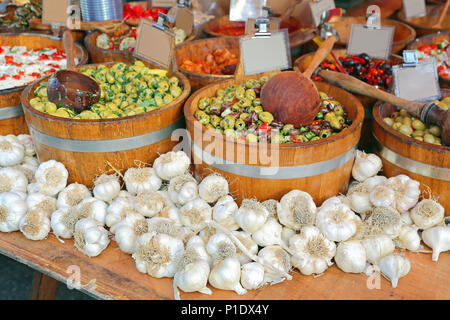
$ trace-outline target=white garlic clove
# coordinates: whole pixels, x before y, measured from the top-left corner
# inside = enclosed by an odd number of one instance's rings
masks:
[[[181,206],[192,200],[196,199],[198,196],[198,185],[196,180],[189,174],[185,174],[183,175],[177,176],[171,179],[168,188],[168,194],[171,201],[176,204]]]
[[[374,187],[370,193],[369,196],[371,203],[376,207],[386,207],[395,206],[395,194],[394,190],[384,185],[379,185],[375,187]]]
[[[334,259],[338,267],[343,271],[349,273],[363,273],[366,267],[366,262],[367,258],[366,251],[361,241],[357,240],[348,241],[339,243],[336,250],[336,254]]]
[[[198,260],[187,265],[181,270],[176,273],[174,277],[174,285],[180,289],[185,292],[199,292],[211,295],[212,291],[207,287],[208,280],[210,272],[210,267],[207,261],[202,260]]]
[[[5,167],[0,169],[0,193],[9,192],[18,192],[25,193],[27,190],[28,182],[27,178],[23,172],[17,169],[9,167]]]
[[[260,288],[264,283],[264,266],[256,262],[251,262],[243,265],[241,269],[241,284],[245,289],[250,290],[255,290]]]
[[[250,234],[244,231],[232,231],[232,233],[242,244],[247,250],[250,254],[255,255],[258,253],[258,246]],[[248,256],[241,251],[242,250],[237,249],[237,251],[236,251],[238,259],[242,265],[252,261]]]
[[[293,230],[287,227],[283,227],[281,236],[283,241],[287,246],[289,243],[289,239],[297,233]]]
[[[236,257],[236,251],[237,251],[236,247],[231,239],[223,233],[219,232],[211,236],[206,246],[207,253],[212,257],[217,260],[221,260],[225,259],[229,257]]]
[[[358,226],[361,222],[359,217],[346,205],[337,201],[324,203],[317,213],[317,226],[328,240],[339,242],[348,240],[356,233]]]
[[[440,253],[450,250],[450,224],[445,226],[438,226],[427,229],[422,232],[422,238],[426,245],[433,249],[432,261],[438,261]]]
[[[378,235],[380,236],[369,237],[363,240],[362,243],[366,250],[367,258],[368,261],[373,264],[377,264],[380,259],[390,254],[395,251],[395,246],[393,240],[389,237],[385,235]]]
[[[79,214],[83,218],[91,218],[97,221],[102,225],[105,225],[106,216],[108,207],[106,203],[93,197],[90,197],[83,200],[75,207]]]
[[[372,210],[372,205],[370,201],[370,194],[367,187],[364,183],[359,183],[350,189],[347,194],[347,198],[351,209],[360,214],[364,215],[368,213]]]
[[[109,244],[108,231],[99,225],[98,221],[90,218],[80,219],[75,225],[74,232],[74,244],[77,249],[85,254],[90,257],[94,257],[99,255]]]
[[[230,257],[223,260],[214,266],[209,276],[209,283],[214,287],[218,289],[235,291],[237,294],[242,295],[247,293],[247,290],[242,287],[240,283],[241,270],[241,266],[239,260],[234,257]]]
[[[418,233],[418,227],[409,225],[403,225],[400,230],[399,235],[397,239],[398,246],[402,249],[406,249],[412,251],[417,251],[422,249],[423,248],[421,244],[421,239]]]
[[[180,208],[180,217],[181,223],[185,226],[190,228],[193,230],[197,230],[204,226],[205,221],[211,220],[212,213],[212,209],[210,205],[203,199],[198,198],[185,204],[184,206]]]
[[[281,245],[282,243],[281,235],[283,227],[279,224],[277,219],[273,218],[269,218],[263,226],[259,230],[252,234],[252,238],[258,245],[263,247],[273,245]]]
[[[258,253],[258,257],[262,259],[265,264],[272,265],[276,269],[281,271],[287,274],[290,272],[292,266],[291,263],[291,257],[281,246],[276,245],[272,246],[268,246],[261,249]],[[265,267],[264,283],[271,282],[279,282],[283,280],[277,275],[273,275],[273,271]]]
[[[405,175],[400,175],[388,179],[385,185],[395,191],[395,205],[397,210],[401,213],[406,212],[417,204],[419,197],[421,192],[419,188],[420,184],[418,181],[412,179]]]
[[[106,226],[111,227],[115,224],[122,220],[126,217],[128,213],[137,213],[133,202],[134,198],[124,198],[120,197],[115,199],[111,202],[107,208],[107,213],[105,217],[105,222]]]
[[[6,136],[0,136],[0,166],[5,167],[12,166],[20,163],[23,159],[25,155],[25,148],[15,136],[10,135]]]
[[[19,224],[21,219],[27,212],[27,205],[20,195],[14,192],[5,192],[0,194],[0,232],[11,232],[19,230]]]
[[[238,205],[231,196],[227,195],[218,200],[216,204],[214,205],[213,210],[213,220],[214,220],[226,228],[232,231],[239,229],[239,226],[235,219],[235,214],[238,209]]]
[[[36,241],[46,239],[51,229],[51,225],[50,220],[46,211],[38,209],[32,209],[27,212],[27,214],[22,217],[19,224],[20,231],[24,234],[26,238]]]
[[[364,184],[367,189],[367,190],[369,193],[377,186],[384,185],[388,179],[384,176],[373,176],[375,177],[371,177],[364,181]]]
[[[26,200],[27,205],[29,209],[37,209],[41,210],[46,211],[47,214],[49,218],[53,212],[57,210],[57,200],[53,197],[44,195],[40,193],[29,193]]]
[[[398,281],[400,278],[406,276],[409,272],[411,267],[410,262],[407,258],[401,255],[397,254],[390,254],[380,260],[379,265],[381,272],[391,281],[393,289],[397,287]]]
[[[146,217],[153,217],[159,214],[165,206],[166,202],[163,196],[156,192],[144,192],[135,197],[133,201],[134,206],[137,212],[138,212]]]

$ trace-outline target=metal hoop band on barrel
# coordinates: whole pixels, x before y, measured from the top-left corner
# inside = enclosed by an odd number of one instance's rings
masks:
[[[416,161],[409,158],[403,156],[391,150],[385,146],[380,143],[378,139],[374,136],[375,145],[381,156],[389,162],[407,171],[427,177],[440,180],[446,181],[450,181],[450,168],[438,167],[428,164]]]
[[[310,177],[326,173],[340,167],[349,161],[354,157],[357,146],[356,145],[351,149],[338,157],[328,160],[320,162],[297,166],[275,167],[269,167],[236,163],[219,158],[204,151],[194,143],[192,143],[192,151],[195,156],[216,169],[229,173],[250,178],[278,180],[285,180]]]
[[[3,120],[18,117],[23,116],[24,114],[23,110],[21,105],[15,105],[17,106],[12,106],[8,107],[0,108],[0,120]]]
[[[31,127],[29,129],[32,136],[36,141],[44,145],[57,149],[74,152],[94,153],[103,152],[115,152],[136,149],[162,141],[170,137],[174,130],[185,127],[185,123],[184,116],[170,125],[157,131],[155,131],[142,135],[132,137],[107,140],[75,140],[65,139],[48,135],[38,131]]]

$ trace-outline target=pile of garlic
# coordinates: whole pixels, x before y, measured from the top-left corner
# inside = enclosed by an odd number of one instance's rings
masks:
[[[260,202],[256,199],[244,199],[240,207],[229,193],[228,180],[215,172],[199,182],[189,173],[190,159],[184,152],[169,152],[156,159],[152,167],[129,168],[124,174],[102,174],[94,182],[93,191],[78,183],[67,184],[68,173],[63,164],[52,160],[39,164],[34,157],[34,149],[29,135],[0,137],[0,232],[20,231],[31,240],[43,240],[52,232],[57,238],[74,239],[74,246],[89,257],[99,256],[113,239],[122,251],[134,259],[138,271],[156,278],[173,277],[174,297],[180,299],[180,291],[213,294],[208,286],[241,294],[292,279],[290,272],[295,268],[305,275],[322,275],[334,262],[343,272],[364,273],[370,264],[377,265],[385,276],[396,286],[399,278],[406,275],[411,267],[407,258],[394,252],[395,248],[422,251],[420,231],[424,242],[433,249],[433,260],[437,261],[440,252],[450,250],[450,226],[445,226],[443,208],[434,200],[424,199],[419,202],[419,183],[403,175],[388,179],[376,175],[381,168],[381,160],[375,155],[368,155],[358,152],[353,171],[354,177],[358,182],[350,187],[347,195],[330,198],[318,208],[309,194],[300,190],[292,190],[277,201],[272,199]]]

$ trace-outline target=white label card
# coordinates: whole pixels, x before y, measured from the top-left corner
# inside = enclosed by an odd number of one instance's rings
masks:
[[[291,69],[291,60],[289,38],[287,28],[273,33],[268,37],[253,37],[249,36],[240,38],[240,44],[244,73],[246,75],[250,75],[278,70]]]
[[[351,31],[347,49],[349,55],[365,53],[374,58],[388,59],[391,49],[395,27],[387,26],[383,26],[379,29],[368,28],[364,25],[360,24],[352,24]]]
[[[67,11],[68,6],[72,4],[70,0],[43,0],[42,5],[42,24],[60,23],[63,27],[67,24],[67,20],[68,16]]]
[[[396,96],[413,101],[420,101],[422,102],[441,98],[441,93],[439,85],[439,80],[435,62],[431,60],[426,62],[421,63],[414,67],[403,67],[400,65],[393,67],[393,73],[394,89]]]
[[[315,26],[319,25],[321,20],[321,16],[324,11],[327,11],[335,8],[335,4],[334,0],[314,0],[316,1],[312,1],[309,3],[312,17],[314,22]]]
[[[192,33],[194,18],[193,11],[188,8],[185,7],[181,8],[176,8],[175,21],[175,27],[184,30],[186,34],[186,37],[189,37]]]
[[[425,0],[403,0],[403,8],[405,16],[407,19],[426,16],[427,12],[426,8],[426,4]]]
[[[173,7],[177,5],[177,0],[153,0],[151,1],[152,5],[152,8],[158,7],[163,8]]]
[[[230,2],[229,21],[247,21],[250,17],[255,19],[262,16],[262,7],[266,5],[266,0],[231,0]]]

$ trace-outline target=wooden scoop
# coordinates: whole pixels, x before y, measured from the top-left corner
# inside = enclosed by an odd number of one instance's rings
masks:
[[[336,40],[336,37],[332,36],[325,40],[316,52],[310,64],[303,74],[292,71],[283,72],[274,76],[262,87],[261,94],[261,102],[264,109],[272,114],[276,120],[297,126],[310,124],[315,118],[320,107],[321,101],[317,88],[310,79],[312,74],[328,56],[331,51]]]
[[[74,50],[72,34],[70,30],[66,29],[63,35],[63,41],[67,59],[67,70],[56,71],[49,79],[47,89],[48,99],[59,107],[66,107],[72,109],[77,112],[80,112],[87,109],[92,105],[98,102],[100,98],[100,88],[97,82],[91,78],[81,73],[75,71]]]
[[[432,26],[432,28],[439,29],[441,29],[442,25],[442,23],[446,15],[450,5],[450,0],[447,0],[443,10],[440,15],[438,20],[437,23]]]
[[[319,70],[318,75],[328,82],[336,86],[342,87],[344,89],[358,94],[371,97],[389,103],[398,107],[403,108],[416,117],[421,119],[424,123],[433,124],[440,126],[442,130],[442,141],[445,146],[450,146],[450,111],[442,109],[433,103],[422,103],[414,102],[401,98],[378,89],[359,80],[353,77],[348,75],[327,70]]]

